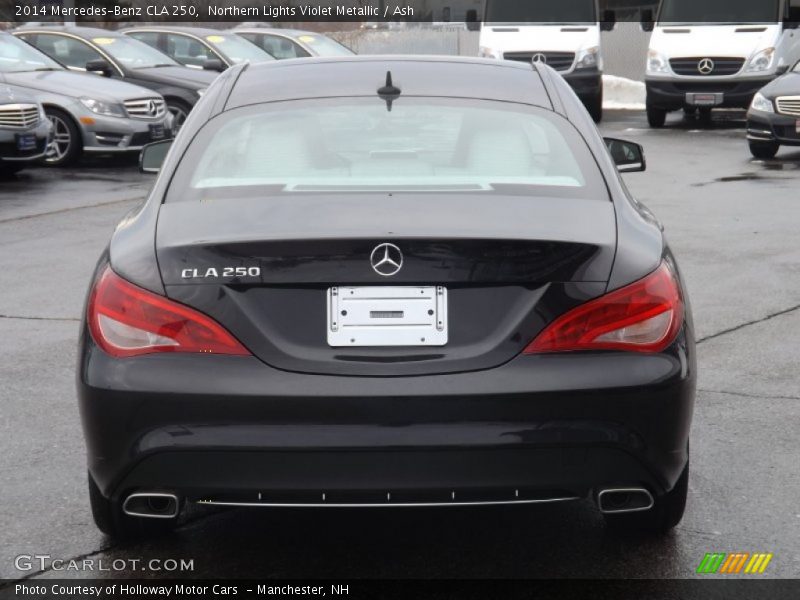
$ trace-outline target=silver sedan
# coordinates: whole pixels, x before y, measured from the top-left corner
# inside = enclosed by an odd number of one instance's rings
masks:
[[[51,152],[46,160],[49,164],[60,166],[75,163],[83,153],[120,153],[137,152],[147,143],[171,137],[172,117],[168,112],[163,98],[154,91],[130,84],[88,74],[74,73],[25,42],[7,34],[0,33],[0,82],[11,84],[33,95],[43,105],[45,113],[53,127],[54,141]]]

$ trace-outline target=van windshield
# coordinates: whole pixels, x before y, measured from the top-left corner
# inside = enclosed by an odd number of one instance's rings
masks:
[[[533,2],[521,2],[517,0],[487,0],[484,18],[484,22],[500,25],[504,24],[515,25],[530,23],[552,24],[556,25],[597,23],[595,0],[537,0]]]
[[[780,20],[779,9],[779,0],[663,0],[658,20],[662,23],[689,24],[710,24],[708,25],[751,23],[776,23]]]

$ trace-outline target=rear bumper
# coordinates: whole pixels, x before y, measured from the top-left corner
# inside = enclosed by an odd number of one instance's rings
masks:
[[[688,80],[677,79],[673,80],[651,79],[645,79],[648,106],[669,110],[676,110],[687,106],[686,93],[722,94],[722,102],[713,108],[748,108],[756,92],[769,83],[773,79],[701,80]]]
[[[282,504],[355,503],[359,504],[476,502],[585,497],[596,488],[609,485],[643,485],[657,495],[671,489],[686,464],[695,382],[693,347],[683,335],[667,353],[647,356],[616,353],[519,357],[498,368],[474,373],[393,378],[306,375],[272,369],[254,358],[164,355],[114,360],[86,340],[77,384],[91,473],[104,495],[121,499],[136,491],[167,490],[197,501]]]
[[[800,129],[798,125],[800,117],[796,117],[778,114],[772,114],[750,110],[747,116],[747,139],[753,141],[778,142],[783,145],[800,146]]]

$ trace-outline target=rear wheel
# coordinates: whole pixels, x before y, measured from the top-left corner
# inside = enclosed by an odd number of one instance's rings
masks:
[[[667,111],[663,109],[647,104],[647,116],[648,124],[653,128],[662,128],[666,122]]]
[[[120,503],[104,497],[89,473],[88,480],[89,496],[92,514],[95,524],[100,531],[112,538],[123,539],[154,537],[165,534],[174,529],[178,519],[153,519],[130,517],[123,513]]]
[[[75,163],[79,158],[83,150],[83,145],[80,132],[71,117],[62,110],[48,107],[45,112],[53,127],[53,140],[50,153],[45,160],[48,165],[55,166],[68,166]]]
[[[688,462],[672,490],[666,494],[655,499],[654,507],[646,511],[612,514],[605,514],[604,518],[608,526],[614,530],[630,532],[638,532],[663,534],[675,527],[682,519],[685,509],[688,492],[689,463]]]
[[[780,148],[780,144],[776,142],[749,141],[749,145],[751,153],[755,158],[762,159],[770,159],[774,158]]]

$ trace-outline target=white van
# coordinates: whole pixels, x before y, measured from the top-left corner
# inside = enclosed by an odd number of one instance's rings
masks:
[[[479,56],[507,60],[546,63],[562,75],[580,98],[596,122],[601,121],[603,96],[602,77],[603,64],[599,31],[614,29],[614,11],[606,11],[600,24],[597,0],[537,0],[533,2],[521,2],[517,0],[486,0],[479,42]]]
[[[758,90],[779,75],[785,72],[800,60],[800,32],[797,28],[800,17],[800,0],[662,0],[655,23],[651,10],[642,11],[642,28],[653,32],[650,40],[645,81],[647,92],[647,116],[651,127],[663,127],[668,111],[683,109],[690,113],[700,110],[701,117],[708,118],[714,107],[747,108]]]

